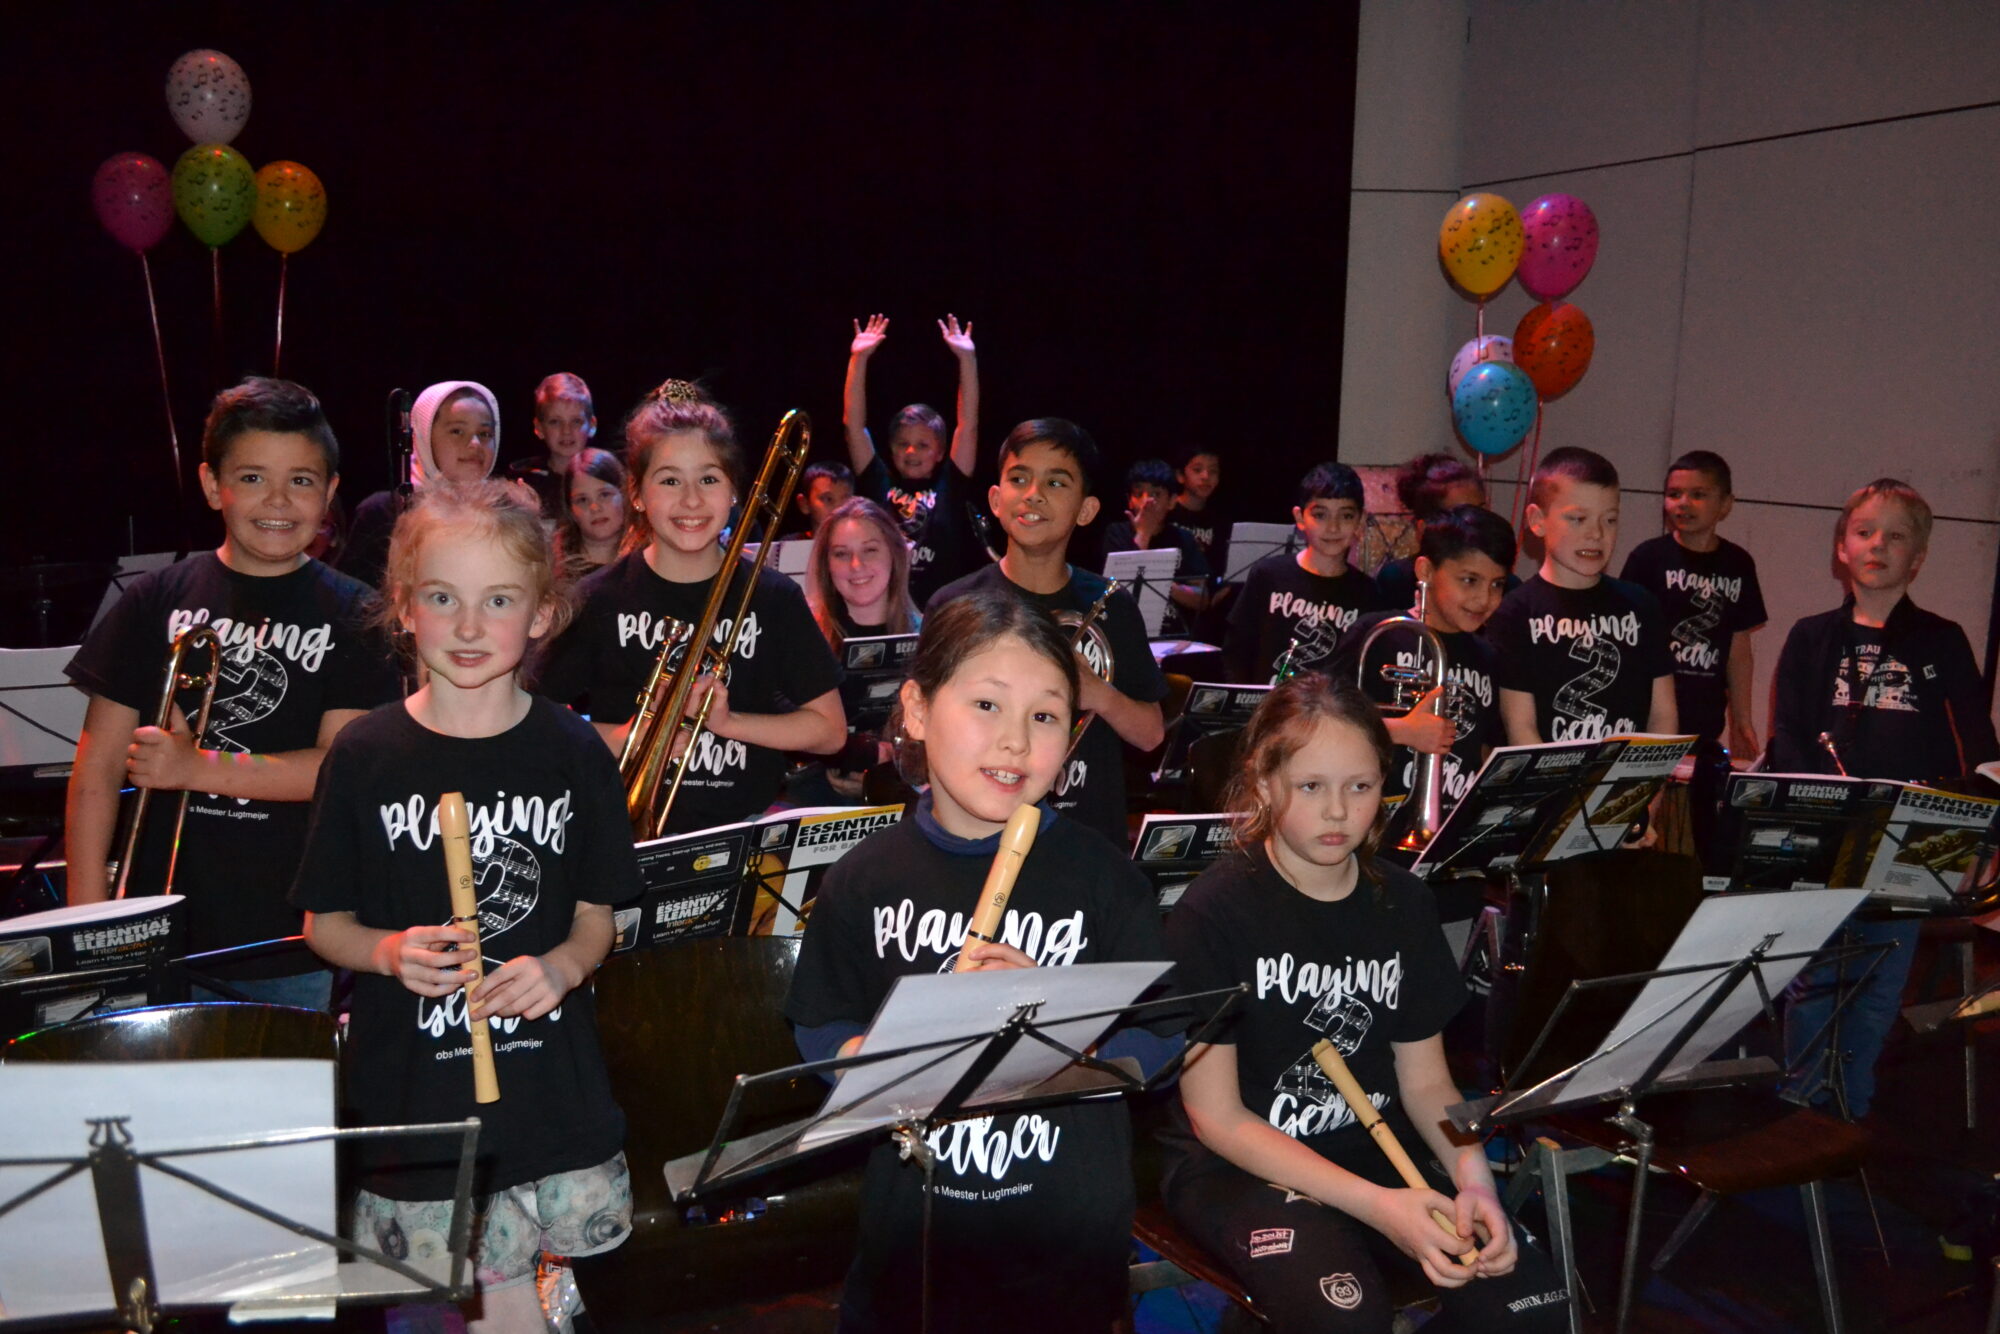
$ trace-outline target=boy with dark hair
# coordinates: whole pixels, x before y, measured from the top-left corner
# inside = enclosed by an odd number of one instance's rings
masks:
[[[826,517],[854,494],[855,474],[847,464],[823,459],[808,465],[803,471],[795,497],[795,504],[801,526],[797,534],[808,538],[815,535]]]
[[[1394,483],[1399,502],[1410,515],[1419,545],[1428,523],[1439,515],[1465,505],[1486,505],[1487,491],[1475,469],[1450,453],[1434,452],[1415,457],[1396,470]],[[1373,576],[1386,607],[1407,608],[1413,606],[1418,579],[1415,573],[1416,554],[1385,561]]]
[[[1775,672],[1769,768],[1775,772],[1844,773],[1857,777],[1920,781],[1964,775],[2000,754],[1976,660],[1960,625],[1916,606],[1907,595],[1926,558],[1933,514],[1921,495],[1901,480],[1884,478],[1852,493],[1836,523],[1833,554],[1847,591],[1841,607],[1798,621],[1787,637]],[[1851,1116],[1866,1115],[1874,1092],[1874,1067],[1896,1017],[1919,931],[1916,920],[1850,922],[1849,938],[1896,946],[1876,967],[1842,1018],[1844,1100]],[[1798,1084],[1810,1093],[1823,1075],[1824,1045],[1808,1045],[1829,1016],[1838,986],[1832,969],[1814,969],[1795,982],[1786,1016],[1787,1054],[1794,1070],[1805,1064]]]
[[[1496,680],[1506,741],[1512,744],[1591,739],[1640,730],[1670,734],[1678,728],[1672,669],[1663,614],[1653,597],[1635,585],[1605,576],[1616,541],[1620,495],[1618,474],[1608,460],[1587,449],[1568,447],[1552,451],[1535,470],[1525,513],[1527,527],[1544,541],[1545,557],[1538,572],[1505,597],[1486,631],[1496,651]]]
[[[1184,634],[1196,614],[1203,610],[1210,567],[1198,542],[1187,530],[1169,520],[1175,473],[1163,460],[1147,459],[1133,464],[1126,474],[1128,505],[1125,517],[1110,524],[1104,533],[1104,553],[1172,547],[1181,553],[1175,578],[1167,590],[1168,606],[1162,629],[1166,635]]]
[[[1445,644],[1444,686],[1423,695],[1407,713],[1384,719],[1392,739],[1409,750],[1385,781],[1386,797],[1409,793],[1420,753],[1441,755],[1442,798],[1447,810],[1462,797],[1500,737],[1492,646],[1479,634],[1505,595],[1505,579],[1517,552],[1513,531],[1505,519],[1478,505],[1465,504],[1430,519],[1414,566],[1424,596],[1421,619]],[[1328,669],[1335,680],[1358,681],[1363,692],[1379,702],[1388,691],[1381,669],[1414,666],[1421,637],[1410,627],[1393,627],[1378,638],[1363,662],[1360,648],[1375,627],[1394,616],[1417,616],[1414,606],[1407,610],[1384,610],[1361,616],[1340,640]],[[1400,813],[1395,825],[1407,828],[1407,813]]]
[[[112,889],[107,869],[123,784],[191,795],[172,888],[187,897],[188,950],[202,952],[300,933],[301,916],[286,904],[325,747],[346,723],[401,693],[393,656],[369,626],[370,590],[306,556],[338,480],[338,447],[317,398],[294,382],[253,377],[217,396],[205,427],[200,481],[209,505],[223,515],[223,544],[136,580],[80,647],[66,674],[90,697],[67,797],[68,898],[72,904],[105,900]],[[223,642],[221,677],[208,728],[200,739],[187,731],[200,692],[181,690],[170,730],[140,725],[157,707],[162,661],[174,637],[195,625],[213,629]],[[331,977],[304,953],[255,960],[214,972],[254,999],[324,1008]],[[172,820],[151,818],[129,877],[135,893],[159,893],[172,840]]]
[[[1751,636],[1767,619],[1754,558],[1741,547],[1719,536],[1716,529],[1733,509],[1733,485],[1728,462],[1712,451],[1698,450],[1681,455],[1669,467],[1662,496],[1667,532],[1640,544],[1628,556],[1620,577],[1645,589],[1661,604],[1669,630],[1679,726],[1698,737],[1689,798],[1696,845],[1711,870],[1720,870],[1723,853],[1716,843],[1719,802],[1732,755],[1748,762],[1759,754],[1752,712],[1753,654]],[[1726,717],[1729,730],[1725,752],[1723,732]]]
[[[1223,657],[1234,680],[1244,683],[1271,682],[1280,658],[1289,652],[1293,670],[1312,669],[1330,658],[1337,640],[1362,614],[1383,606],[1370,576],[1349,564],[1348,555],[1363,523],[1364,489],[1357,472],[1345,465],[1332,461],[1314,467],[1301,481],[1292,518],[1306,542],[1295,555],[1279,551],[1257,562],[1247,571],[1230,616]]]
[[[1198,442],[1183,448],[1178,454],[1173,475],[1177,486],[1167,521],[1181,527],[1194,538],[1211,570],[1219,577],[1223,574],[1230,523],[1230,516],[1225,504],[1215,499],[1221,476],[1220,454],[1212,447]]]
[[[941,338],[958,364],[957,418],[947,454],[944,417],[928,405],[913,402],[892,417],[886,457],[877,449],[867,428],[866,377],[868,362],[886,339],[889,318],[878,313],[863,324],[855,320],[844,390],[844,428],[858,493],[878,502],[894,514],[911,544],[911,593],[918,603],[971,567],[974,557],[964,505],[976,463],[979,383],[971,321],[961,326],[954,315],[937,322]]]
[[[1009,592],[1074,626],[1103,596],[1108,580],[1068,564],[1066,553],[1072,532],[1095,517],[1100,503],[1088,490],[1099,457],[1093,439],[1080,427],[1061,418],[1023,421],[1004,441],[999,456],[1000,481],[988,490],[989,507],[1007,535],[1007,552],[1001,559],[940,589],[927,604],[926,615],[957,597],[988,587]],[[1075,745],[1049,802],[1122,846],[1128,840],[1121,741],[1141,751],[1153,750],[1165,736],[1161,706],[1168,687],[1152,655],[1136,602],[1122,589],[1111,594],[1093,626],[1104,635],[1101,648],[1089,635],[1078,645],[1082,661],[1078,715],[1096,715]]]
[[[544,456],[518,460],[508,466],[509,475],[526,483],[535,491],[545,520],[558,521],[567,513],[566,491],[570,461],[594,440],[597,424],[591,392],[585,380],[573,373],[556,373],[543,378],[534,394],[533,431],[545,450]]]

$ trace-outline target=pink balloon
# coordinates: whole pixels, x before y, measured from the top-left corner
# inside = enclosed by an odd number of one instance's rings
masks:
[[[195,143],[231,143],[243,128],[251,109],[250,83],[240,65],[224,53],[209,49],[197,49],[183,54],[170,68],[165,89],[169,110],[178,127]]]
[[[1447,400],[1454,397],[1463,378],[1477,364],[1484,361],[1494,361],[1512,364],[1515,360],[1512,339],[1502,335],[1487,335],[1466,342],[1454,357],[1449,367],[1447,379]]]
[[[1522,287],[1539,301],[1552,303],[1571,293],[1583,281],[1593,266],[1599,247],[1599,226],[1589,206],[1572,195],[1558,193],[1541,196],[1521,211],[1525,243],[1517,274]]]
[[[144,253],[163,239],[171,227],[175,216],[170,175],[161,162],[144,153],[121,153],[105,161],[94,175],[92,193],[95,210],[104,228],[120,244],[137,253]]]

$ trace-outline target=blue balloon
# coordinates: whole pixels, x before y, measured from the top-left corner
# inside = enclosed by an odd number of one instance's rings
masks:
[[[1485,455],[1502,455],[1520,443],[1534,426],[1538,410],[1538,400],[1534,384],[1526,373],[1511,363],[1490,361],[1475,365],[1461,379],[1452,397],[1453,421],[1460,438],[1472,449]]]

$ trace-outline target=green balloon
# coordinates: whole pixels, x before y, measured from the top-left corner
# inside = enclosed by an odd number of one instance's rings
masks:
[[[180,218],[203,244],[217,248],[234,238],[250,222],[256,201],[255,175],[249,162],[236,150],[220,143],[197,144],[180,155],[172,175],[174,205]]]

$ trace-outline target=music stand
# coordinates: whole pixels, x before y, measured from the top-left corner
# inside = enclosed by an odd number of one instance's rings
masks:
[[[935,1158],[927,1142],[934,1130],[955,1119],[1030,1110],[1102,1095],[1151,1091],[1175,1075],[1189,1048],[1205,1039],[1245,986],[1142,1002],[1136,999],[1166,975],[1168,964],[1133,962],[961,974],[908,975],[898,978],[867,1033],[883,1049],[787,1067],[753,1076],[738,1076],[709,1148],[663,1165],[668,1187],[677,1204],[717,1194],[792,1163],[887,1130],[906,1158],[917,1162],[924,1175],[922,1328],[929,1328],[931,1222]],[[1099,1060],[1086,1050],[1122,1017],[1132,1022],[1194,1007],[1215,1000],[1215,1008],[1175,1058],[1146,1080],[1129,1065]],[[747,1094],[759,1088],[825,1075],[838,1076],[825,1104],[815,1116],[751,1135],[737,1134]]]
[[[1181,554],[1176,547],[1113,551],[1105,556],[1102,575],[1127,589],[1138,607],[1148,636],[1155,637],[1162,634]]]
[[[242,1133],[277,1088],[289,1102],[274,1114],[281,1125],[312,1103],[325,1102],[318,1119],[332,1119],[333,1062],[205,1061],[200,1088],[189,1086],[182,1062],[87,1064],[16,1062],[7,1067],[17,1144],[26,1134],[29,1153],[0,1159],[14,1189],[0,1203],[0,1221],[22,1209],[13,1227],[30,1228],[40,1244],[12,1253],[36,1258],[9,1283],[8,1316],[0,1326],[103,1325],[107,1320],[149,1334],[167,1313],[226,1307],[236,1320],[285,1314],[328,1317],[341,1304],[382,1304],[425,1294],[456,1303],[471,1295],[471,1184],[479,1121],[338,1130],[310,1125]],[[316,1225],[333,1219],[333,1150],[314,1156],[306,1146],[407,1135],[460,1137],[446,1279]],[[322,1188],[321,1209],[269,1202]],[[323,1082],[274,1068],[300,1065],[325,1068]],[[213,1165],[199,1172],[179,1160],[212,1156]],[[24,1125],[23,1109],[39,1108],[39,1125]],[[87,1238],[96,1244],[82,1253],[64,1248]],[[323,1247],[351,1261],[328,1265]],[[80,1150],[56,1147],[73,1133]],[[179,1226],[199,1210],[201,1226]],[[145,1148],[140,1138],[169,1147]]]
[[[1623,1329],[1633,1300],[1645,1191],[1655,1144],[1653,1127],[1636,1115],[1639,1101],[1661,1093],[1742,1085],[1776,1078],[1781,1071],[1769,1057],[1711,1061],[1714,1051],[1759,1016],[1775,1019],[1774,997],[1816,956],[1844,961],[1872,954],[1870,972],[1888,951],[1888,945],[1838,946],[1826,952],[1825,942],[1865,896],[1858,890],[1752,892],[1710,897],[1701,903],[1656,970],[1571,982],[1515,1073],[1529,1083],[1517,1089],[1511,1076],[1497,1095],[1447,1107],[1447,1115],[1463,1133],[1482,1134],[1497,1126],[1521,1124],[1554,1111],[1616,1101],[1620,1110],[1609,1120],[1634,1139],[1636,1161],[1621,1275],[1618,1328]],[[1637,985],[1641,989],[1612,1030],[1580,1061],[1537,1079],[1536,1058],[1555,1041],[1574,1002],[1594,991]]]
[[[1271,523],[1240,522],[1233,525],[1228,541],[1228,562],[1219,582],[1226,584],[1242,584],[1250,567],[1266,557],[1280,553],[1294,555],[1303,545],[1303,538],[1295,525]]]

